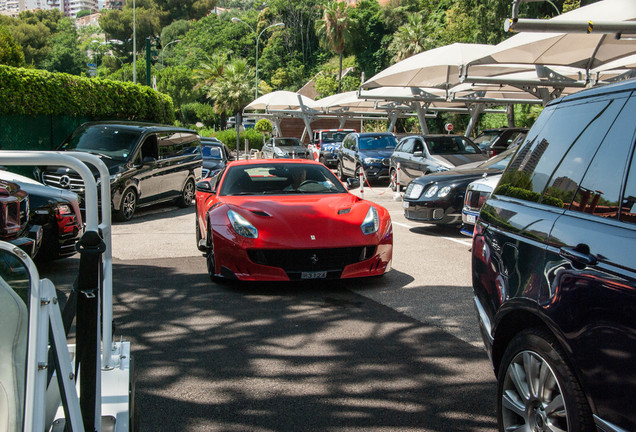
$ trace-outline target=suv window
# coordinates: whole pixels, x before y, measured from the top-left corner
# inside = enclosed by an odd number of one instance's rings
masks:
[[[570,208],[576,210],[602,217],[616,219],[618,218],[620,197],[626,166],[626,161],[629,161],[633,141],[634,125],[630,119],[636,107],[636,102],[632,99],[625,107],[604,140],[583,178],[578,189]],[[625,196],[630,196],[627,190]]]
[[[413,146],[414,140],[411,138],[407,138],[396,148],[396,152],[397,151],[408,153],[412,153],[413,151]]]
[[[616,116],[627,99],[610,99],[603,97],[576,104],[570,104],[564,109],[547,107],[543,123],[534,126],[534,130],[538,129],[538,133],[530,137],[519,151],[501,179],[497,191],[500,194],[560,207],[570,203],[587,165],[587,161],[591,160]],[[563,158],[563,145],[569,146]],[[549,183],[551,188],[543,195]]]
[[[74,132],[70,139],[62,144],[61,150],[86,152],[102,154],[112,159],[122,161],[126,160],[135,147],[140,136],[140,132],[135,130],[109,125],[103,126],[89,126],[81,128]]]

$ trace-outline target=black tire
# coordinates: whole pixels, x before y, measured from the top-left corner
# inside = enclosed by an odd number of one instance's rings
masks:
[[[113,216],[115,220],[121,222],[125,222],[130,221],[133,217],[135,213],[137,204],[137,194],[134,188],[130,187],[124,191],[121,201],[119,209],[115,211]]]
[[[322,154],[319,158],[319,162],[323,164],[324,165],[326,165],[326,159]]]
[[[198,249],[202,252],[204,252],[207,250],[200,246],[200,241],[202,238],[200,232],[200,225],[198,219],[198,213],[195,209],[195,233],[196,245]]]
[[[390,174],[390,182],[389,186],[391,190],[395,192],[398,191],[397,182],[397,170],[393,169],[391,169]]]
[[[177,206],[184,208],[191,206],[195,196],[195,185],[193,180],[189,179],[184,186],[180,196],[179,197],[176,202]]]
[[[561,348],[550,333],[540,328],[532,328],[523,331],[514,337],[505,350],[499,370],[498,377],[497,406],[498,426],[500,431],[518,430],[541,431],[561,430],[572,432],[591,432],[595,430],[591,412],[579,383],[571,369]],[[548,412],[544,409],[550,405],[559,409]],[[542,391],[535,387],[538,383]]]
[[[337,164],[337,174],[338,178],[342,181],[346,181],[347,177],[344,173],[343,168],[342,170],[342,165],[341,161],[338,161]]]

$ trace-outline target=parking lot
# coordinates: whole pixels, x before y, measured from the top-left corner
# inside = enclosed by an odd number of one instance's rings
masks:
[[[204,261],[194,242],[194,210],[162,205],[143,210],[129,223],[113,225],[113,245],[116,336],[131,340],[138,375],[137,394],[142,430],[224,431],[233,430],[288,431],[322,430],[345,431],[445,431],[452,430],[489,431],[495,429],[495,379],[482,346],[472,302],[470,278],[470,240],[456,229],[414,224],[403,218],[401,205],[385,187],[364,190],[364,196],[388,208],[393,219],[394,245],[393,269],[380,279],[330,282],[276,284],[220,285],[209,282]],[[41,268],[41,273],[68,290],[76,257]]]

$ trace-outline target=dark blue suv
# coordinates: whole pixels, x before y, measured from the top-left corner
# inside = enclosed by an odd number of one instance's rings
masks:
[[[561,431],[636,431],[636,121],[636,79],[569,95],[547,105],[510,162],[495,190],[482,208],[475,229],[472,251],[472,275],[475,304],[484,341],[498,380],[497,409],[499,430]]]
[[[397,144],[397,139],[392,133],[386,132],[369,132],[367,133],[350,133],[344,139],[338,153],[337,168],[338,177],[343,180],[354,175],[357,179],[363,169],[366,178],[371,181],[389,181],[389,172],[390,158]]]

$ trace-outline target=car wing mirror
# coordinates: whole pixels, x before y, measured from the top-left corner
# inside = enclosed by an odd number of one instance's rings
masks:
[[[423,151],[415,151],[413,154],[414,157],[423,157]]]
[[[196,183],[196,191],[200,192],[209,193],[215,193],[209,181],[205,180]]]
[[[150,165],[155,163],[156,161],[155,157],[147,156],[142,158],[142,165]]]

